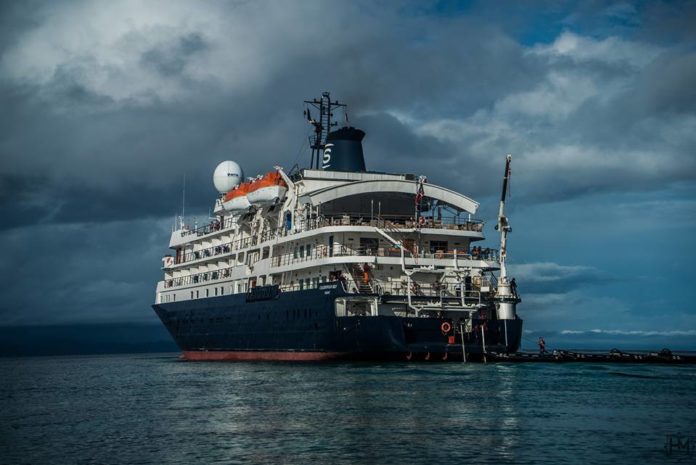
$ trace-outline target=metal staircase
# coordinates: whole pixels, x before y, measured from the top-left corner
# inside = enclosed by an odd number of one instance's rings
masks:
[[[362,267],[358,263],[354,263],[350,265],[349,271],[355,283],[359,294],[374,294],[370,279],[365,283],[364,276],[364,271]]]

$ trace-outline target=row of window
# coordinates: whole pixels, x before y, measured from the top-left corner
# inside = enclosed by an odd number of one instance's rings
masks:
[[[213,318],[185,318],[179,319],[179,324],[214,323],[223,323],[224,321],[247,320],[255,319],[258,320],[264,319],[271,320],[271,317],[276,317],[281,312],[240,312],[225,316],[220,316]],[[285,317],[286,321],[309,319],[319,318],[319,309],[313,309],[305,308],[303,309],[285,309]]]
[[[312,244],[308,244],[306,245],[300,245],[299,247],[295,247],[293,251],[293,258],[296,259],[301,258],[305,258],[305,256],[310,257],[312,256]]]
[[[289,286],[283,286],[288,290],[300,290],[316,288],[321,284],[328,281],[327,275],[322,277],[303,278],[299,279],[297,283],[290,281]],[[241,281],[230,286],[230,293],[244,293],[248,291],[250,287],[263,286],[266,282],[266,277],[263,276],[258,279],[250,277],[248,281]],[[225,295],[225,286],[218,286],[220,287],[209,288],[202,290],[190,290],[190,300],[204,297],[221,296]],[[176,294],[162,294],[161,298],[163,303],[172,302],[176,301]]]
[[[219,286],[221,287],[215,287],[214,290],[214,296],[220,296],[224,295],[224,286]],[[194,290],[196,291],[191,291],[191,299],[198,298],[200,298],[200,290]],[[205,297],[210,297],[210,288],[206,288],[205,291]]]

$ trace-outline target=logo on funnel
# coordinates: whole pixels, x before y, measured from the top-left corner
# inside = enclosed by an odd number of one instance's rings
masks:
[[[328,143],[330,144],[326,144],[323,153],[322,168],[325,169],[329,168],[331,165],[331,151],[333,146],[334,148],[334,144]]]

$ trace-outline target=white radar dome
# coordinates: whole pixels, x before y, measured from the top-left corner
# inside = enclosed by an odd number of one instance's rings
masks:
[[[218,192],[222,194],[227,192],[241,183],[243,179],[243,172],[240,166],[235,161],[223,161],[215,169],[213,176],[214,185]]]

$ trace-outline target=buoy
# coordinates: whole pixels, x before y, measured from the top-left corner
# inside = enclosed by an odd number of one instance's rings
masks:
[[[447,334],[451,331],[452,327],[450,323],[448,322],[443,322],[441,325],[441,330],[443,334]]]

